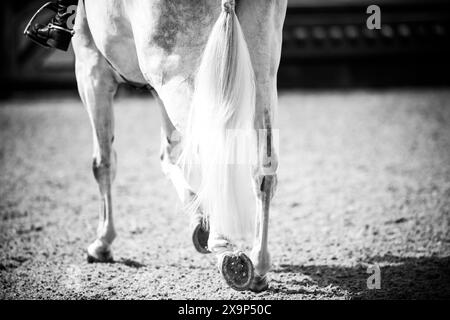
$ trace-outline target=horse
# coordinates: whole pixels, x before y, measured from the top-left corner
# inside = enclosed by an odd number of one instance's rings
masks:
[[[93,174],[98,184],[101,201],[97,238],[87,248],[87,262],[113,262],[111,246],[116,235],[114,226],[111,189],[116,172],[117,156],[113,146],[114,138],[113,98],[119,85],[125,83],[149,89],[160,107],[161,119],[161,168],[173,184],[190,220],[193,245],[201,253],[211,253],[216,256],[219,270],[226,283],[235,290],[250,290],[258,292],[267,289],[269,283],[267,275],[271,267],[271,260],[268,248],[268,232],[270,204],[276,189],[278,160],[275,120],[277,107],[277,74],[281,56],[282,32],[288,0],[237,0],[79,0],[72,42],[75,55],[75,70],[79,94],[89,116],[93,135]],[[237,249],[236,240],[245,235],[254,240],[250,254]]]

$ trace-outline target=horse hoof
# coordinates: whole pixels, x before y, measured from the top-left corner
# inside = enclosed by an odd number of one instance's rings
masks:
[[[267,276],[260,276],[257,274],[255,274],[255,275],[252,282],[251,283],[249,289],[254,292],[258,293],[264,291],[268,289],[269,285],[267,278]]]
[[[235,290],[240,291],[247,290],[252,282],[254,275],[254,269],[253,265],[251,261],[245,254],[241,252],[237,252],[233,253],[229,252],[224,254],[220,264],[219,269],[223,277],[228,285]]]
[[[95,255],[91,254],[88,251],[87,256],[87,262],[90,263],[110,263],[114,262],[114,260],[111,251],[107,251],[103,252],[97,253]]]
[[[209,232],[202,227],[201,223],[198,223],[195,227],[193,232],[192,235],[192,240],[195,248],[199,253],[206,254],[211,252],[208,250],[208,246]]]

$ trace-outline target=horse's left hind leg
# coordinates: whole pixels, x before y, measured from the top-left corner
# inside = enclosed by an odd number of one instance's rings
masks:
[[[87,88],[84,84],[83,100],[90,117],[93,130],[93,162],[92,167],[94,176],[98,184],[100,195],[101,205],[99,215],[99,222],[97,230],[97,239],[87,248],[88,258],[88,262],[109,262],[113,261],[112,253],[110,247],[116,235],[113,219],[111,188],[116,172],[116,153],[112,146],[114,137],[112,101],[113,93],[115,91],[114,84],[107,81],[100,81],[96,82],[102,86],[92,85]]]
[[[75,51],[77,60],[76,67],[76,75],[80,96],[88,112],[93,132],[93,173],[99,187],[101,202],[97,232],[97,239],[87,248],[88,262],[109,262],[113,261],[112,253],[110,247],[116,235],[113,222],[111,187],[116,171],[116,154],[112,146],[114,135],[114,125],[112,101],[118,85],[113,72],[105,59],[92,44],[86,46],[82,41],[81,31],[75,39]]]

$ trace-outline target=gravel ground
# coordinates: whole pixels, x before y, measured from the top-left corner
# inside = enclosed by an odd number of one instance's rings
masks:
[[[86,113],[77,97],[43,97],[35,99],[14,99],[1,103],[0,112],[0,299],[225,299],[307,299],[450,298],[450,90],[437,90],[408,90],[325,92],[281,92],[279,101],[280,149],[279,186],[273,205],[270,228],[270,248],[273,260],[270,289],[264,293],[236,292],[226,286],[216,270],[214,257],[197,254],[191,244],[187,217],[183,215],[173,187],[161,172],[158,159],[159,141],[159,114],[154,101],[148,97],[120,96],[116,104],[116,146],[118,153],[118,173],[114,187],[115,218],[118,236],[113,246],[115,264],[88,264],[85,259],[85,248],[95,237],[98,203],[97,187],[91,172],[91,131]],[[366,284],[368,267],[376,264],[381,268],[381,290],[369,290]]]

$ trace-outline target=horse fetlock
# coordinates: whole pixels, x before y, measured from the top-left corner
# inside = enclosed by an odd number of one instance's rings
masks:
[[[98,239],[107,245],[111,245],[112,243],[115,239],[117,235],[117,234],[113,227],[108,227],[110,228],[103,228],[99,230],[98,235]]]
[[[265,276],[270,270],[272,266],[271,262],[271,258],[269,253],[267,250],[263,250],[258,248],[254,248],[251,253],[250,257],[253,263],[255,269],[255,273],[260,276]]]
[[[208,248],[211,252],[215,254],[220,258],[220,257],[223,253],[233,251],[234,246],[233,246],[229,240],[224,237],[209,234],[208,244]]]

